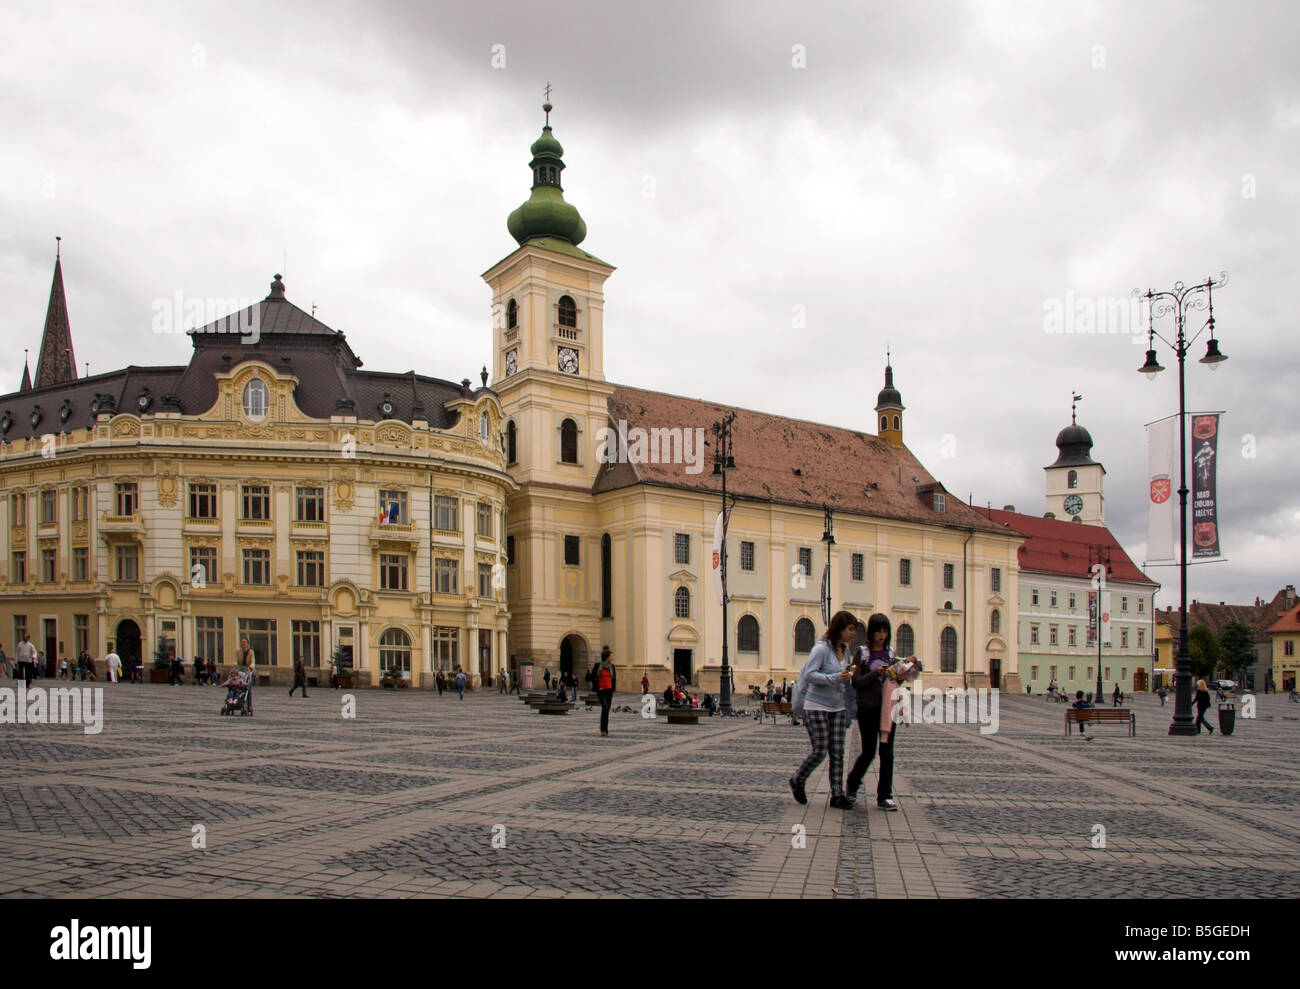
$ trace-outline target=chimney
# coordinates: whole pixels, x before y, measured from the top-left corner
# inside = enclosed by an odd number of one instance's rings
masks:
[[[1294,606],[1296,596],[1295,591],[1295,585],[1286,585],[1286,600],[1288,609]]]

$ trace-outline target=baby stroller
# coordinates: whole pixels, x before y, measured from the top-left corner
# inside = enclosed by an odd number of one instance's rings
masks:
[[[231,715],[252,716],[251,697],[251,676],[240,671],[236,671],[225,681],[221,685],[227,687],[227,694],[220,711],[221,715]]]

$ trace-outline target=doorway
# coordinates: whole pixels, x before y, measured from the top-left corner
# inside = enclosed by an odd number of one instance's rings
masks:
[[[44,646],[44,653],[46,660],[46,668],[39,671],[41,676],[55,677],[59,659],[64,657],[59,656],[57,633],[57,619],[45,617],[42,621],[42,639]]]
[[[693,650],[687,649],[675,648],[673,654],[674,678],[685,678],[686,682],[692,682],[693,674],[692,664]]]
[[[1000,659],[989,659],[989,668],[990,686],[994,689],[1000,689],[1000,669],[1001,663]]]
[[[478,634],[479,667],[480,681],[484,687],[492,686],[491,663],[491,630],[479,629]]]
[[[140,628],[133,620],[124,619],[118,623],[115,632],[115,641],[116,651],[125,668],[133,668],[141,663],[141,655],[142,645]]]
[[[581,636],[571,634],[565,637],[560,644],[560,672],[573,676],[576,669],[582,669],[585,675],[587,671],[588,661],[587,644]]]

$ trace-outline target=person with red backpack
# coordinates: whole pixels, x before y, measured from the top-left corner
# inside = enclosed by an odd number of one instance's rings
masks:
[[[616,673],[614,665],[608,660],[612,653],[608,646],[603,646],[601,658],[595,669],[596,690],[601,704],[601,736],[608,736],[608,720],[614,692],[616,688]]]

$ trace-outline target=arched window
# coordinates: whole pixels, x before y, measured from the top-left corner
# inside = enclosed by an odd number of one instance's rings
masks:
[[[674,594],[674,609],[675,617],[679,619],[690,619],[690,592],[688,588],[684,587],[678,587]]]
[[[601,541],[601,570],[602,618],[612,618],[612,554],[611,539],[608,534],[603,534]]]
[[[900,417],[896,414],[893,418],[893,429],[896,431],[900,430]]]
[[[561,459],[564,464],[578,464],[577,424],[571,419],[566,418],[561,425]]]
[[[957,673],[957,635],[954,629],[950,626],[943,629],[940,638],[940,652],[941,666],[940,673]]]
[[[268,392],[265,384],[258,378],[252,378],[245,387],[242,399],[242,405],[244,413],[248,419],[254,422],[259,422],[266,418],[268,407]]]
[[[795,624],[795,652],[797,656],[803,656],[811,651],[815,643],[816,633],[814,623],[806,618],[802,618]]]
[[[880,430],[884,431],[888,429],[888,416],[882,415],[880,418]]]
[[[894,638],[895,642],[894,647],[896,655],[903,658],[911,657],[915,651],[914,632],[910,625],[904,623],[899,625],[895,632]]]
[[[379,640],[380,654],[380,671],[395,669],[411,672],[411,652],[410,639],[406,632],[398,628],[390,628],[382,633]]]
[[[558,305],[558,321],[560,326],[572,328],[576,328],[577,324],[576,318],[577,312],[576,305],[573,299],[566,295],[559,298]]]
[[[506,448],[508,465],[517,463],[517,431],[515,423],[511,420],[507,425],[506,436]]]
[[[745,615],[740,618],[737,625],[737,652],[759,653],[759,642],[760,636],[758,620],[753,615]]]
[[[1000,612],[998,609],[994,609],[991,613],[990,620],[990,634],[1000,634],[1000,627],[1001,623],[1000,616]]]
[[[507,329],[513,329],[518,327],[518,306],[516,301],[512,298],[507,302],[506,315]]]
[[[1076,470],[1070,470],[1067,475],[1067,488],[1072,489],[1077,488],[1078,480],[1078,475]]]

